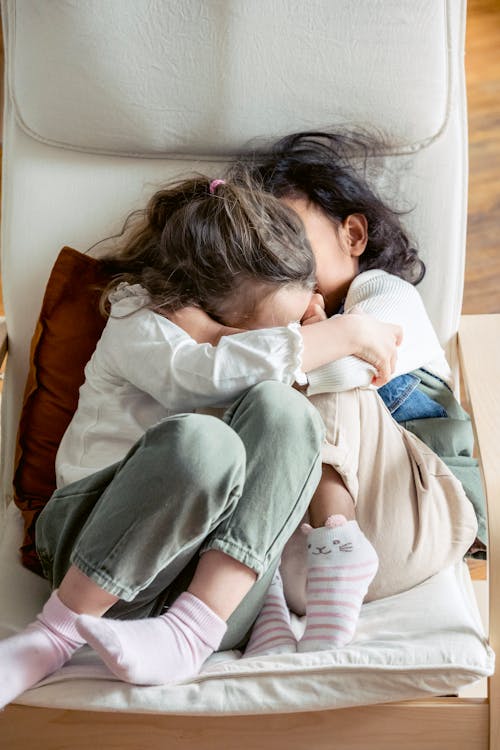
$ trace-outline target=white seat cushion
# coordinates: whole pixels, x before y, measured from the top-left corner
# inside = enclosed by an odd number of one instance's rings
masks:
[[[411,590],[400,595],[364,605],[355,639],[348,647],[331,651],[242,659],[237,651],[216,654],[208,660],[200,676],[180,684],[146,688],[125,684],[114,678],[91,649],[86,646],[63,668],[18,698],[16,702],[27,705],[72,709],[207,715],[230,713],[244,714],[317,710],[415,698],[432,694],[455,694],[459,688],[494,673],[494,656],[484,635],[467,568],[463,563],[445,570]],[[49,592],[47,583],[22,567],[17,561],[16,551],[22,535],[22,523],[18,510],[11,504],[7,513],[5,531],[0,549],[0,639],[18,631],[36,616]],[[294,625],[298,636],[305,624],[295,617]]]

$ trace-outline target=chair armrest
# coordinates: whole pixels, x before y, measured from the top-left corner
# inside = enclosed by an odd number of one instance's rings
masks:
[[[489,637],[490,646],[500,654],[500,462],[499,458],[500,446],[500,314],[486,314],[461,316],[458,338],[458,345],[462,375],[468,394],[486,497],[488,534]],[[500,708],[500,683],[489,700]]]
[[[0,367],[3,362],[5,358],[7,351],[7,333],[6,322],[4,317],[0,317]]]

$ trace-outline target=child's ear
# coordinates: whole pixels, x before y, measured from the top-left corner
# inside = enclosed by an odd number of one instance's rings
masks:
[[[357,213],[348,216],[342,223],[342,227],[344,231],[344,235],[350,255],[354,257],[360,257],[366,248],[368,237],[368,225],[366,217],[363,214]]]

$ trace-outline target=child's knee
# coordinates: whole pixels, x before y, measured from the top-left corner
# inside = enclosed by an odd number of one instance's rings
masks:
[[[279,431],[282,435],[294,438],[301,439],[308,438],[318,443],[318,451],[323,439],[325,430],[323,422],[317,411],[303,394],[291,387],[275,381],[266,381],[253,387],[247,392],[246,396],[254,417],[260,421],[263,430]]]
[[[241,438],[227,425],[221,420],[212,416],[197,414],[184,414],[163,421],[148,431],[145,444],[151,447],[156,456],[159,471],[167,476],[183,474],[191,476],[195,475],[198,481],[206,482],[212,476],[231,471],[244,475],[246,463],[246,451]]]

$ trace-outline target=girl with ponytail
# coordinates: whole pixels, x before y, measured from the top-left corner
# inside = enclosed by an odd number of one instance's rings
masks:
[[[37,552],[53,591],[38,617],[23,632],[0,642],[0,708],[66,662],[86,642],[95,648],[114,675],[130,683],[151,685],[186,679],[197,674],[211,653],[243,645],[260,610],[285,545],[302,518],[320,478],[324,426],[317,412],[296,388],[306,386],[308,372],[335,359],[354,354],[371,363],[376,383],[387,381],[400,337],[400,328],[360,315],[343,316],[301,327],[300,322],[312,301],[316,282],[314,257],[299,216],[273,196],[259,191],[248,177],[233,183],[197,176],[158,190],[145,209],[130,217],[114,251],[103,262],[112,277],[101,302],[110,316],[85,373],[78,408],[61,442],[56,463],[58,488],[36,522]],[[223,420],[194,411],[224,405]]]

